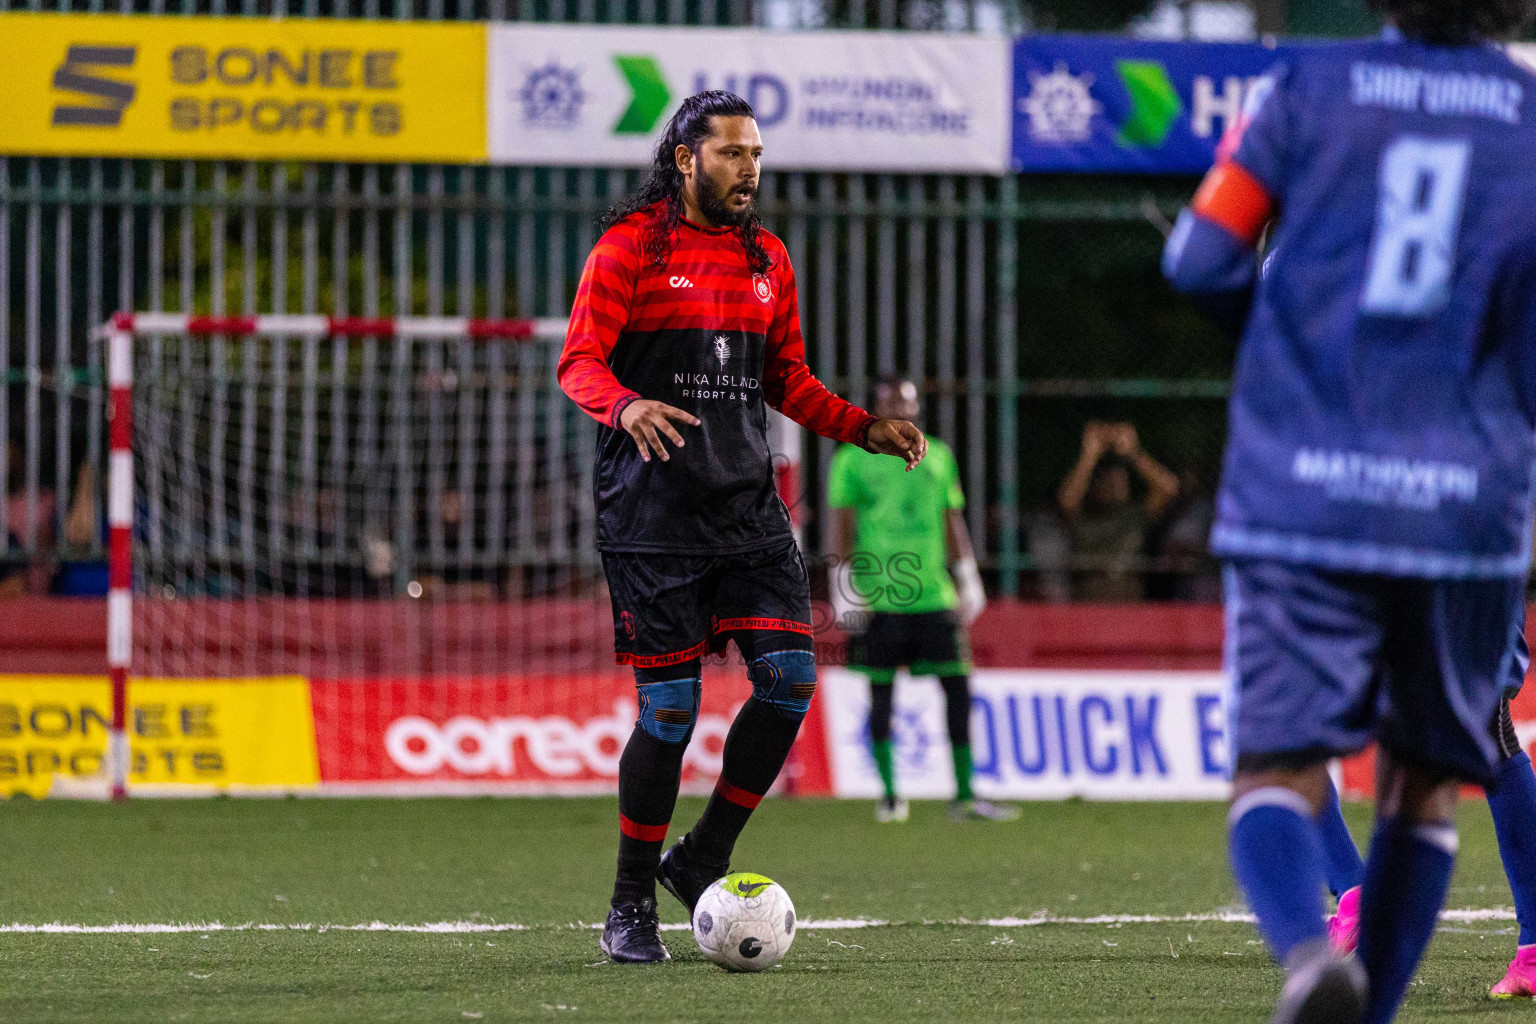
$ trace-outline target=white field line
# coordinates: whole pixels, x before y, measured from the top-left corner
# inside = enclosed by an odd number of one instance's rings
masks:
[[[216,921],[173,923],[117,923],[102,925],[69,924],[60,922],[0,924],[0,934],[114,935],[119,934],[205,934],[231,932],[382,932],[434,934],[472,934],[527,931],[559,926],[470,921],[450,921],[410,924],[376,921],[356,924],[276,923],[225,923]],[[1253,915],[1229,910],[1209,913],[1177,915],[1100,915],[1075,917],[1041,914],[1028,917],[902,921],[871,919],[804,920],[799,924],[802,931],[845,930],[912,926],[1022,928],[1055,925],[1121,926],[1138,924],[1253,923]],[[1516,921],[1515,911],[1505,908],[1480,909],[1467,908],[1442,911],[1440,921],[1454,923]],[[598,929],[601,924],[580,922],[562,926],[571,929]],[[685,931],[690,927],[686,923],[662,924],[662,931]]]

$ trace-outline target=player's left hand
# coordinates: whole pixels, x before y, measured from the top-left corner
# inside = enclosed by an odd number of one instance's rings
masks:
[[[908,472],[916,467],[927,454],[928,442],[923,433],[911,421],[891,419],[878,419],[869,429],[866,446],[872,452],[900,457],[906,460]]]

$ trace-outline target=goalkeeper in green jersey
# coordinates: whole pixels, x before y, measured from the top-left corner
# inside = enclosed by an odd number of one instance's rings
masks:
[[[849,667],[868,676],[871,684],[870,731],[874,757],[885,791],[875,813],[880,822],[903,821],[908,817],[908,804],[897,795],[891,736],[895,670],[906,666],[913,676],[938,676],[944,691],[956,782],[956,798],[950,813],[953,819],[1016,819],[1019,811],[974,798],[971,786],[969,647],[966,628],[984,610],[985,596],[963,515],[964,499],[953,454],[941,440],[930,438],[928,457],[910,472],[893,460],[882,460],[855,446],[843,444],[832,462],[827,498],[836,518],[837,557],[831,576],[831,597],[839,621],[852,636]],[[876,387],[874,415],[914,420],[919,411],[916,386],[905,379],[886,379]]]

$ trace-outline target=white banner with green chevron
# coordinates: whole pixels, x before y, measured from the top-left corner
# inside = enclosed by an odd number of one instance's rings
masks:
[[[1009,160],[1011,40],[1003,36],[876,32],[778,32],[732,29],[682,29],[502,23],[490,26],[488,89],[489,158],[492,163],[623,166],[648,164],[665,120],[688,94],[721,87],[744,96],[754,106],[765,143],[764,165],[774,169],[1004,173]]]

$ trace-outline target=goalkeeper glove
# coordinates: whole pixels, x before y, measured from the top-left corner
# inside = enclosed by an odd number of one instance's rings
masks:
[[[972,557],[963,559],[955,563],[952,572],[958,595],[957,613],[962,623],[968,627],[978,619],[986,605],[986,595],[980,576],[976,560]]]

